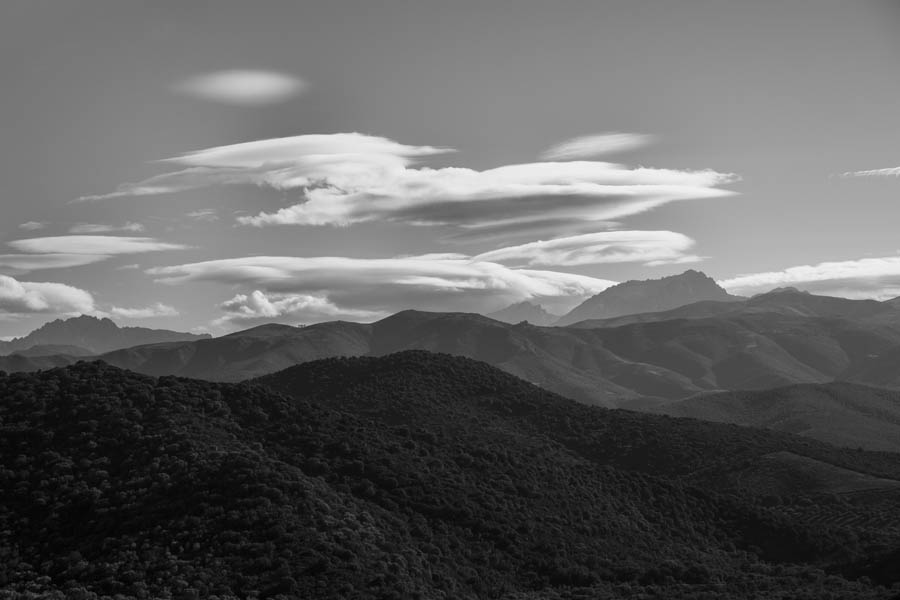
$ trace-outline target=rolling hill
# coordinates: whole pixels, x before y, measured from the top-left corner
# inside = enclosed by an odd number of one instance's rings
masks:
[[[4,591],[42,597],[121,597],[486,598],[757,598],[764,597],[884,599],[898,575],[890,561],[900,542],[893,486],[900,477],[899,455],[843,450],[787,434],[588,407],[562,398],[477,361],[423,352],[406,352],[387,357],[317,360],[248,384],[221,384],[170,377],[151,378],[94,362],[33,374],[0,375],[0,491],[0,551],[5,552]],[[815,473],[810,489],[787,489],[777,497],[741,488],[740,479],[757,472],[780,474],[768,464],[786,452],[796,471]],[[833,526],[813,521],[824,506],[845,516],[849,525]],[[877,509],[857,498],[874,490],[883,498]]]

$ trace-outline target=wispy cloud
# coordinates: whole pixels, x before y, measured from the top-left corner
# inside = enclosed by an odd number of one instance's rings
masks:
[[[276,211],[238,218],[241,224],[260,226],[271,225],[347,226],[355,223],[392,221],[416,226],[439,225],[470,233],[501,232],[514,233],[517,227],[537,230],[543,222],[578,227],[589,221],[602,228],[604,222],[644,212],[674,201],[731,196],[733,192],[718,187],[737,180],[737,176],[708,170],[696,171],[629,167],[605,162],[581,161],[516,164],[482,171],[453,167],[444,168],[412,167],[412,161],[449,151],[429,146],[407,146],[387,139],[359,134],[333,134],[264,140],[197,151],[170,160],[188,168],[118,188],[117,192],[91,199],[175,192],[209,185],[253,184],[285,191],[294,190],[299,196],[298,202]]]
[[[137,233],[142,232],[146,229],[141,223],[133,222],[127,222],[120,225],[89,223],[79,223],[74,225],[69,229],[69,233],[76,234],[99,234],[115,232],[128,232]]]
[[[854,298],[872,298],[880,300],[900,296],[900,256],[883,257],[818,263],[814,265],[799,265],[776,271],[745,274],[718,282],[728,291],[735,294],[748,295],[767,291],[777,287],[791,286],[815,293]]]
[[[472,259],[531,266],[569,266],[610,263],[641,262],[650,266],[696,262],[703,259],[688,252],[695,243],[691,238],[679,233],[668,231],[607,231],[534,242],[488,251],[477,256]]]
[[[284,102],[305,92],[308,87],[307,83],[298,77],[284,73],[266,70],[224,70],[192,76],[177,83],[172,86],[173,91],[198,99],[241,106],[263,106]]]
[[[42,222],[32,221],[21,223],[17,228],[28,231],[40,230],[46,227],[46,223]]]
[[[112,193],[78,198],[83,201],[173,193],[217,185],[257,185],[281,190],[302,189],[318,186],[334,185],[348,187],[359,185],[366,181],[373,185],[422,157],[448,153],[451,149],[401,144],[386,138],[354,133],[319,134],[260,140],[200,150],[169,159],[164,162],[182,165],[185,169],[156,176],[141,182],[124,184]]]
[[[82,266],[106,260],[111,257],[107,255],[59,253],[48,253],[44,254],[6,254],[0,255],[0,267],[10,269],[16,272],[28,272],[36,270],[41,270]]]
[[[473,260],[456,254],[435,254],[398,258],[370,259],[335,257],[247,257],[154,268],[146,271],[162,282],[177,284],[200,281],[210,281],[232,286],[242,286],[261,293],[274,305],[291,306],[292,318],[303,320],[300,307],[319,315],[326,309],[334,314],[352,314],[362,311],[375,315],[387,314],[406,308],[459,311],[492,311],[520,301],[534,299],[563,311],[575,303],[612,285],[612,281],[561,272],[519,269],[513,269],[496,263]],[[241,314],[241,306],[249,307],[252,294],[244,293],[224,308],[230,313]]]
[[[569,160],[587,158],[635,150],[656,142],[656,137],[651,135],[631,133],[603,133],[572,138],[549,148],[541,154],[541,159],[554,161],[559,160]]]
[[[20,281],[10,276],[0,275],[0,314],[13,315],[23,315],[40,313],[61,314],[90,313],[94,311],[94,299],[90,293],[82,289],[61,283],[45,282],[32,282]]]
[[[109,311],[114,316],[127,319],[143,319],[178,316],[180,314],[174,307],[158,302],[150,306],[137,308],[127,308],[112,306]]]
[[[185,213],[187,217],[197,221],[214,222],[220,220],[216,209],[212,208],[205,208],[192,211]]]
[[[842,177],[900,177],[900,167],[895,167],[893,168],[887,168],[871,170],[867,170],[848,172],[841,174]]]
[[[20,252],[15,254],[0,254],[0,268],[5,268],[16,274],[38,270],[76,267],[101,262],[119,255],[127,255],[161,251],[186,249],[188,246],[163,242],[154,238],[122,236],[68,235],[20,239],[8,242],[7,245]]]

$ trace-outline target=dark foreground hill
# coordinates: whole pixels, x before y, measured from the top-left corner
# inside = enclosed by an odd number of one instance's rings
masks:
[[[778,433],[586,407],[530,385],[480,362],[421,352],[408,352],[386,357],[316,361],[260,381],[290,392],[290,397],[257,384],[219,384],[166,377],[155,379],[92,362],[38,373],[0,376],[0,587],[44,598],[138,597],[143,598],[712,598],[889,598],[898,574],[892,559],[899,547],[895,487],[900,476],[900,456],[846,450]],[[786,461],[819,479],[782,476]],[[866,484],[842,482],[840,494],[831,478],[835,469]],[[791,485],[775,494],[765,486],[780,481]]]
[[[800,384],[767,390],[727,392],[697,396],[669,403],[655,403],[634,408],[656,413],[779,430],[806,436],[840,446],[900,452],[900,392],[841,382],[822,384]]]

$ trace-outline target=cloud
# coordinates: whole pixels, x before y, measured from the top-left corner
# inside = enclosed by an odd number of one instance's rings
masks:
[[[19,272],[27,272],[37,270],[76,267],[106,260],[111,257],[107,255],[56,253],[48,253],[46,254],[6,254],[0,255],[0,268],[7,268]]]
[[[436,168],[412,166],[413,161],[450,151],[430,146],[408,146],[383,138],[354,133],[298,136],[210,148],[168,160],[187,168],[124,186],[111,194],[82,198],[91,199],[170,193],[213,185],[249,184],[298,193],[298,202],[276,211],[238,218],[241,224],[260,226],[271,225],[345,226],[358,223],[387,221],[423,226],[445,226],[477,236],[496,231],[515,234],[517,228],[539,229],[541,223],[552,222],[556,228],[596,223],[599,228],[607,221],[634,215],[674,201],[731,196],[733,192],[717,187],[736,181],[738,177],[709,170],[693,171],[627,167],[611,163],[590,161],[549,162],[509,165],[483,171],[456,167]]]
[[[0,275],[0,314],[22,315],[40,313],[63,314],[89,313],[94,311],[94,300],[90,293],[84,290],[61,283],[43,282],[23,282],[9,276]]]
[[[900,256],[883,257],[818,263],[814,265],[800,265],[776,271],[746,274],[718,282],[722,287],[734,294],[747,295],[768,291],[777,287],[791,286],[815,293],[854,298],[871,298],[882,300],[900,296]]]
[[[6,243],[21,253],[0,255],[0,269],[5,268],[15,273],[21,273],[45,269],[67,268],[92,264],[110,259],[117,255],[125,255],[159,251],[184,249],[189,247],[179,244],[173,244],[146,237],[71,235],[21,239]]]
[[[607,231],[534,242],[494,250],[475,256],[472,260],[507,263],[531,266],[569,266],[610,263],[642,262],[650,266],[696,262],[703,259],[687,252],[696,243],[691,238],[679,233],[668,231]]]
[[[214,222],[219,220],[217,210],[213,208],[207,208],[191,211],[185,214],[187,217],[197,221]]]
[[[122,184],[114,193],[81,197],[79,201],[98,200],[129,196],[144,196],[179,192],[215,185],[256,185],[286,190],[328,185],[351,187],[368,181],[372,185],[400,171],[417,158],[452,152],[452,149],[405,145],[386,138],[354,133],[305,135],[261,140],[211,148],[189,153],[163,161],[188,167],[181,170],[162,174],[137,183]]]
[[[18,227],[23,230],[30,231],[38,230],[42,229],[46,227],[46,223],[33,221],[29,221],[27,222],[21,223]]]
[[[127,222],[121,225],[100,224],[88,223],[79,223],[74,225],[69,229],[69,233],[76,234],[98,234],[114,232],[127,232],[138,233],[145,230],[144,225],[134,222]]]
[[[185,245],[162,242],[154,238],[142,237],[87,235],[69,235],[48,237],[30,238],[11,241],[6,244],[21,252],[37,254],[60,254],[106,256],[186,249]]]
[[[442,311],[493,311],[519,301],[534,299],[563,311],[586,297],[606,289],[615,282],[580,275],[550,271],[514,269],[495,263],[475,260],[456,254],[433,254],[421,256],[375,259],[332,257],[251,257],[217,260],[173,266],[151,268],[147,272],[162,282],[173,284],[207,281],[257,290],[283,313],[291,305],[294,316],[304,314],[303,310],[336,311],[346,315],[359,310],[378,315],[388,314],[407,308]],[[252,295],[241,294],[224,308],[233,314],[241,314],[243,305],[255,315],[264,310],[261,296],[254,309],[251,305]]]
[[[604,133],[573,138],[553,146],[541,154],[541,159],[553,161],[578,159],[634,150],[655,143],[656,137],[651,135],[630,133]]]
[[[307,83],[296,76],[268,70],[224,70],[194,76],[183,80],[172,86],[173,91],[198,99],[241,106],[263,106],[284,102],[305,92],[308,87]]]
[[[570,223],[601,222],[637,214],[674,201],[727,196],[731,193],[714,187],[731,179],[715,172],[689,172],[658,169],[630,169],[606,163],[569,162],[513,165],[485,171],[455,168],[437,169],[405,169],[390,179],[371,186],[348,188],[333,186],[310,189],[305,192],[306,201],[275,212],[240,218],[238,222],[251,225],[349,225],[357,223],[390,221],[416,225],[444,225],[475,231],[489,231],[511,226],[533,227],[545,221],[565,221]]]
[[[900,167],[893,168],[888,168],[872,170],[867,170],[851,172],[847,172],[840,175],[843,177],[900,177]]]
[[[179,316],[179,312],[174,307],[158,302],[150,306],[139,308],[125,308],[113,306],[109,312],[113,315],[117,317],[129,319],[142,319]]]
[[[387,315],[385,312],[348,309],[342,309],[331,302],[325,297],[306,294],[268,294],[257,289],[249,294],[240,294],[219,305],[227,314],[212,323],[217,326],[235,326],[248,327],[271,321],[288,321],[294,323],[307,323],[341,319],[359,321],[372,321]]]

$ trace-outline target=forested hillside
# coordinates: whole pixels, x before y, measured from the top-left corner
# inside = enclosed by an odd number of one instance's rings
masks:
[[[385,358],[318,360],[257,383],[235,385],[137,375],[98,363],[0,377],[0,487],[5,501],[0,509],[0,584],[6,590],[60,598],[129,597],[436,598],[657,597],[676,598],[887,598],[898,575],[889,558],[899,546],[893,485],[900,474],[897,455],[848,451],[778,433],[591,408],[571,402],[473,360],[410,351]],[[867,502],[815,488],[747,493],[740,474],[763,475],[771,453],[781,451],[854,473],[868,483]],[[851,519],[816,522],[815,507],[828,505]],[[881,505],[871,498],[872,483],[880,484]],[[287,389],[292,396],[268,390],[262,383]]]

